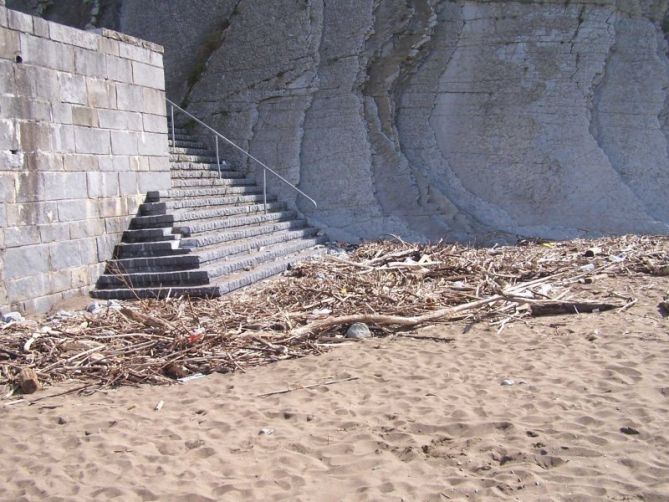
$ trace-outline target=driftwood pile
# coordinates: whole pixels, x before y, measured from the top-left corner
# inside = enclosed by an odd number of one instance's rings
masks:
[[[323,352],[333,345],[353,322],[366,322],[378,336],[431,323],[465,319],[490,322],[502,329],[513,321],[527,316],[588,312],[630,308],[636,300],[612,291],[607,297],[585,298],[586,284],[601,277],[632,274],[669,275],[669,239],[661,237],[626,236],[589,241],[547,242],[521,242],[518,246],[477,249],[453,244],[419,245],[395,241],[372,242],[298,265],[279,278],[221,299],[197,300],[185,298],[131,302],[101,307],[97,313],[61,313],[43,321],[23,321],[0,325],[0,385],[7,388],[1,397],[10,398],[15,392],[63,381],[77,380],[92,388],[144,383],[162,384],[200,374],[241,370],[251,366]],[[37,382],[24,382],[26,374],[34,375]]]

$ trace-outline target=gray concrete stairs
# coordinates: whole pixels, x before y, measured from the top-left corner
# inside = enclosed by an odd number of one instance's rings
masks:
[[[285,204],[268,195],[267,212],[264,207],[262,188],[242,173],[233,169],[225,162],[221,162],[221,174],[219,178],[216,155],[183,128],[176,128],[175,141],[170,140],[170,153],[172,189],[150,192],[126,231],[91,294],[95,298],[106,299],[162,298],[187,295],[210,297],[218,296],[285,271],[291,265],[324,251],[325,236],[316,228],[308,226],[307,222]]]

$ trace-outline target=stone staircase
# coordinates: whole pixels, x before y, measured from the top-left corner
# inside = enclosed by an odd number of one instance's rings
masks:
[[[286,270],[289,266],[323,251],[326,239],[318,229],[311,227],[285,204],[268,195],[266,213],[264,209],[262,187],[221,161],[221,178],[218,172],[215,155],[182,128],[176,128],[175,143],[170,138],[170,155],[172,186],[170,190],[150,192],[127,230],[91,294],[94,298],[107,299],[157,298],[182,295],[214,297],[238,289]]]

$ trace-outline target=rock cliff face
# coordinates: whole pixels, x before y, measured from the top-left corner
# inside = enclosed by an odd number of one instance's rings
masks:
[[[511,240],[521,236],[557,238],[628,232],[669,232],[669,58],[663,27],[668,0],[495,1],[411,0],[209,0],[118,0],[98,3],[98,22],[164,45],[169,94],[266,162],[319,201],[319,209],[272,180],[271,188],[294,203],[315,224],[324,226],[332,237],[351,240],[393,233],[408,239]],[[60,12],[56,3],[45,14]]]

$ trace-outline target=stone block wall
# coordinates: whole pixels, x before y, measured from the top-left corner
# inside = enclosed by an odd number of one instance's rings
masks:
[[[60,300],[86,292],[93,285],[147,191],[169,188],[170,184],[162,47],[105,29],[94,33],[71,28],[5,8],[0,0],[0,310],[16,309],[28,312],[43,312]]]

